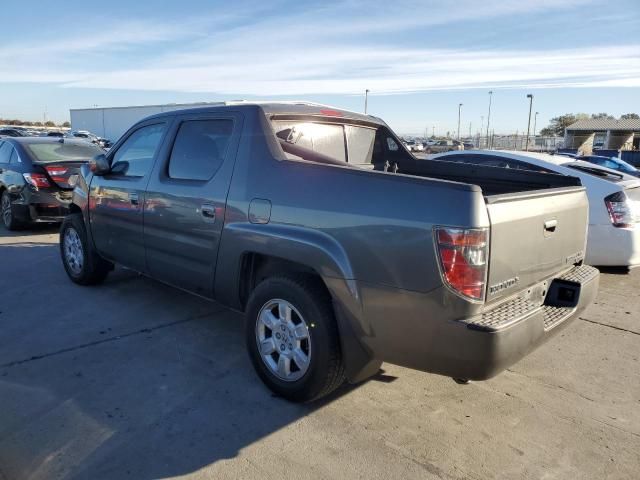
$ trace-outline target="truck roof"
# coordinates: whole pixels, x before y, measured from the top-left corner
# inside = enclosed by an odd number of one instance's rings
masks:
[[[221,102],[209,105],[168,111],[149,116],[148,118],[160,118],[179,114],[203,112],[212,112],[231,109],[236,110],[261,108],[268,115],[308,115],[341,118],[355,120],[383,125],[386,125],[380,118],[327,105],[304,101],[229,101],[227,102]]]

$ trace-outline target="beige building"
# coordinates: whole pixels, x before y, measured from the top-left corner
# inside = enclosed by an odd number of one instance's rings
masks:
[[[576,149],[585,154],[590,154],[595,150],[640,150],[640,119],[628,119],[624,120],[606,119],[586,119],[578,121],[566,128],[565,133],[565,148]]]

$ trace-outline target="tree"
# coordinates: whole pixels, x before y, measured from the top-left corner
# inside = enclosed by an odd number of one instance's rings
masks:
[[[571,114],[565,114],[551,119],[549,125],[540,131],[540,135],[545,136],[563,136],[564,134],[565,128],[569,126],[579,120],[589,119],[589,115],[582,113],[575,114],[569,113]]]
[[[62,127],[66,128],[70,128],[71,126],[70,122],[68,121],[66,121],[62,123],[61,126]]]
[[[36,121],[33,125],[37,127],[41,127],[43,126],[42,122]]]
[[[640,115],[639,115],[635,113],[629,113],[621,115],[620,119],[622,120],[633,119],[640,119]]]
[[[616,118],[615,117],[606,113],[598,113],[596,114],[592,114],[591,117],[593,119],[602,119],[613,120]]]
[[[45,127],[55,127],[55,123],[52,121],[46,121],[44,124]]]

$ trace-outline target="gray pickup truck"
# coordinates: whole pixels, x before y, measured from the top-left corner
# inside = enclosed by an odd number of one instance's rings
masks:
[[[378,372],[382,361],[464,380],[485,380],[504,370],[571,322],[596,297],[599,271],[583,264],[588,207],[584,189],[576,178],[554,174],[415,159],[382,119],[309,103],[235,104],[158,114],[137,123],[110,150],[83,167],[76,182],[71,212],[62,225],[60,247],[64,268],[73,282],[85,285],[101,283],[116,263],[245,313],[246,346],[259,377],[276,393],[293,401],[309,401],[327,394],[346,380],[356,383]]]

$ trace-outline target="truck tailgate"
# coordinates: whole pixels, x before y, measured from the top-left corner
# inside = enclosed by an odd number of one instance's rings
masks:
[[[588,201],[584,187],[567,187],[529,192],[485,197],[491,225],[490,248],[490,260],[488,276],[486,302],[492,302],[520,291],[570,267],[584,257],[586,233],[588,222]]]

